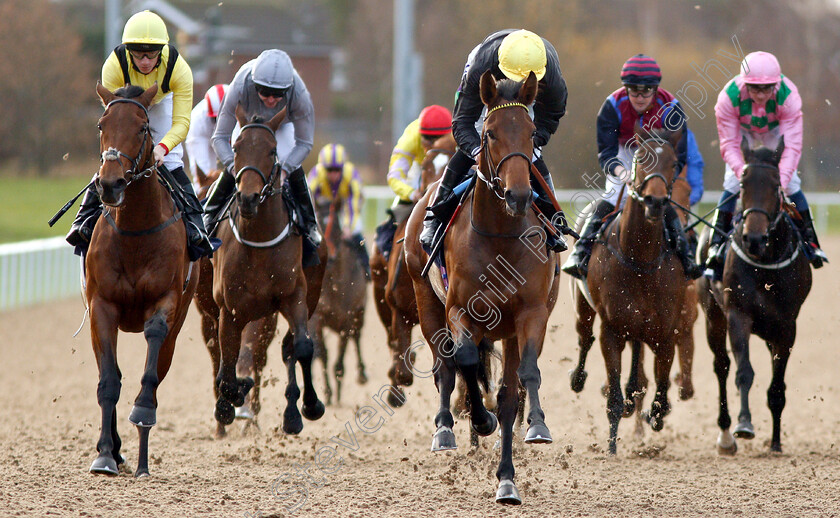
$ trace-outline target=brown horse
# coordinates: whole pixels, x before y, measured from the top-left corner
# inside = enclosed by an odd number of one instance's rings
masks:
[[[497,417],[485,409],[479,384],[483,367],[479,345],[483,339],[503,341],[503,381],[497,396],[499,419],[501,423],[501,458],[497,473],[500,482],[496,502],[518,504],[521,500],[513,480],[512,442],[513,426],[517,414],[520,382],[527,389],[530,405],[526,442],[551,442],[537,391],[541,383],[537,360],[541,352],[548,318],[555,303],[558,285],[555,254],[545,254],[544,239],[536,253],[529,240],[542,232],[539,218],[531,211],[532,193],[529,178],[533,171],[532,165],[534,124],[526,111],[537,95],[537,80],[533,73],[522,83],[505,80],[497,82],[489,71],[481,75],[480,96],[488,111],[482,132],[477,174],[481,179],[458,212],[445,239],[444,255],[450,286],[444,293],[441,272],[434,267],[427,278],[421,276],[428,256],[417,241],[430,195],[426,194],[410,217],[406,233],[406,265],[414,283],[421,328],[435,359],[435,380],[440,396],[440,406],[435,421],[437,429],[432,444],[432,451],[455,449],[454,422],[450,409],[450,397],[455,385],[456,369],[462,374],[467,386],[472,430],[483,437],[493,433],[498,424]]]
[[[328,406],[332,401],[332,391],[329,381],[327,349],[323,332],[326,327],[338,334],[339,342],[337,357],[333,369],[336,385],[336,401],[340,403],[344,366],[344,359],[349,339],[354,340],[357,359],[357,382],[364,385],[368,380],[361,352],[361,334],[367,300],[367,284],[364,267],[359,260],[359,254],[355,248],[359,245],[344,238],[341,223],[342,200],[337,195],[333,202],[318,207],[320,220],[325,222],[325,241],[328,251],[328,256],[323,281],[323,287],[318,305],[310,318],[309,326],[315,346],[315,356],[322,360],[326,399]]]
[[[641,367],[642,342],[647,343],[656,355],[654,371],[657,389],[648,419],[655,432],[661,430],[670,407],[667,393],[677,337],[688,319],[682,314],[688,284],[679,261],[665,243],[663,220],[665,205],[669,202],[676,176],[676,146],[683,133],[655,132],[651,134],[641,129],[637,123],[635,139],[638,147],[634,155],[634,184],[628,190],[628,199],[621,215],[605,229],[603,239],[595,243],[585,287],[580,282],[574,285],[580,353],[579,363],[571,374],[572,390],[581,391],[587,375],[584,369],[586,356],[594,340],[593,329],[595,313],[601,318],[600,342],[606,365],[608,390],[607,413],[610,425],[609,452],[615,455],[618,424],[621,416],[631,416],[647,382]],[[625,397],[620,387],[621,353],[627,341],[632,343],[633,358]]]
[[[714,369],[719,382],[718,453],[732,455],[738,450],[735,438],[752,439],[755,435],[749,407],[749,393],[754,375],[749,356],[749,337],[754,334],[765,340],[772,360],[772,379],[767,392],[767,399],[773,422],[770,451],[781,452],[781,415],[786,402],[784,376],[796,335],[796,319],[812,285],[812,272],[808,261],[801,250],[796,225],[784,211],[778,164],[784,147],[783,140],[775,151],[765,148],[751,150],[744,139],[741,147],[747,166],[741,177],[740,197],[743,209],[731,237],[721,282],[713,282],[704,277],[697,281],[706,318],[707,339],[714,355]],[[726,385],[730,363],[726,347],[727,331],[736,366],[735,383],[740,394],[741,408],[733,435],[729,430],[731,420],[728,409]],[[701,259],[705,260],[708,252],[709,231],[705,229],[700,242]]]
[[[236,367],[243,330],[247,323],[269,317],[279,311],[288,322],[289,331],[283,341],[283,360],[287,367],[288,379],[283,427],[285,433],[298,434],[304,427],[296,404],[301,394],[296,379],[296,364],[301,363],[304,380],[302,413],[309,420],[319,419],[324,414],[324,405],[318,398],[312,382],[311,367],[314,348],[307,327],[310,307],[317,303],[324,267],[318,269],[315,286],[308,287],[308,280],[301,265],[303,248],[302,238],[292,232],[293,224],[283,191],[283,173],[277,160],[275,132],[286,115],[285,109],[266,122],[256,118],[248,123],[240,104],[235,113],[242,130],[234,146],[237,192],[232,202],[228,224],[219,225],[218,236],[224,243],[213,259],[214,274],[213,287],[214,300],[219,307],[219,340],[221,347],[221,363],[216,379],[219,393],[215,414],[217,421],[229,425],[235,417],[234,407],[243,405],[252,381],[248,378],[236,378]],[[257,365],[264,363],[262,358],[256,361]]]
[[[256,423],[256,416],[260,410],[259,394],[261,386],[261,374],[267,360],[267,349],[276,334],[277,316],[273,314],[267,317],[247,324],[244,329],[237,368],[237,376],[242,378],[252,376],[255,382],[253,390],[247,394],[244,406],[235,408],[236,417]],[[219,394],[215,380],[221,361],[221,349],[218,338],[219,309],[213,298],[213,268],[211,259],[203,256],[199,261],[199,282],[193,298],[201,319],[202,336],[211,358],[214,395],[218,400]],[[197,196],[202,200],[222,171],[217,169],[206,174],[198,167],[196,173],[198,185]],[[220,438],[226,435],[225,425],[216,420],[216,437]],[[312,278],[309,267],[305,272],[308,279]]]
[[[116,353],[118,331],[143,332],[148,345],[146,363],[140,390],[128,419],[137,426],[139,437],[139,459],[135,476],[148,476],[148,443],[150,428],[156,424],[157,389],[170,367],[176,339],[184,320],[199,277],[187,255],[185,226],[177,223],[181,215],[155,169],[152,149],[154,144],[149,127],[148,108],[158,90],[156,84],[144,91],[137,86],[129,86],[112,93],[99,83],[95,89],[106,108],[98,123],[102,164],[94,183],[105,209],[94,230],[85,260],[86,282],[85,294],[90,312],[92,343],[99,370],[98,400],[102,413],[100,436],[97,446],[98,456],[89,470],[93,473],[115,475],[124,459],[120,452],[121,440],[118,434],[116,406],[120,394],[121,376]]]
[[[387,331],[389,348],[392,356],[392,363],[388,375],[395,390],[400,392],[399,396],[393,391],[388,392],[388,402],[393,406],[401,406],[406,401],[399,386],[410,386],[413,382],[413,374],[404,361],[405,355],[409,353],[412,329],[419,323],[413,285],[405,266],[405,259],[403,248],[407,218],[398,219],[391,252],[387,260],[379,248],[374,246],[370,261],[374,300],[378,315]],[[422,161],[420,191],[425,193],[429,186],[440,177],[448,160],[455,152],[456,145],[453,135],[449,133],[436,140]]]

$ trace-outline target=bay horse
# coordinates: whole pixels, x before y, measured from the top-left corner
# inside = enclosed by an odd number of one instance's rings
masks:
[[[686,301],[687,283],[681,264],[666,242],[663,219],[665,207],[672,195],[672,187],[677,176],[676,146],[682,136],[682,131],[643,130],[637,123],[635,130],[636,150],[634,154],[632,186],[628,186],[628,197],[622,213],[606,227],[601,238],[594,244],[586,283],[575,283],[576,327],[580,352],[579,363],[571,373],[571,388],[578,393],[582,389],[586,378],[584,367],[587,354],[594,340],[593,330],[595,314],[601,319],[600,342],[607,373],[607,414],[610,426],[608,449],[611,456],[617,453],[617,430],[621,417],[632,415],[647,382],[641,367],[642,344],[646,342],[655,354],[654,376],[656,383],[656,393],[647,419],[654,431],[660,431],[670,410],[667,394],[677,338],[685,325],[682,309]],[[621,354],[628,340],[632,348],[631,370],[625,396],[620,386]]]
[[[148,443],[150,430],[156,423],[157,389],[170,368],[177,336],[183,323],[199,277],[187,255],[186,229],[183,224],[175,224],[181,216],[168,189],[164,187],[155,167],[152,149],[154,145],[149,125],[148,109],[157,92],[157,84],[145,90],[136,86],[128,86],[113,93],[97,82],[96,91],[106,109],[99,120],[101,163],[94,185],[105,208],[93,232],[85,261],[86,282],[85,295],[90,312],[91,338],[99,372],[97,398],[102,414],[100,437],[97,444],[98,456],[90,467],[92,473],[116,475],[124,459],[120,452],[121,440],[117,431],[117,403],[119,399],[122,375],[117,362],[117,330],[136,333],[143,332],[148,345],[145,367],[139,392],[128,420],[137,427],[139,435],[139,458],[135,477],[148,476]]]
[[[742,209],[732,234],[724,265],[722,281],[714,282],[704,277],[697,280],[701,302],[706,318],[707,339],[714,355],[714,369],[719,383],[719,405],[717,450],[720,454],[733,455],[738,450],[735,438],[752,439],[755,435],[748,399],[754,375],[749,356],[749,338],[752,333],[764,340],[770,352],[772,363],[772,379],[767,392],[767,399],[773,422],[770,451],[781,452],[781,415],[786,402],[784,378],[787,364],[796,336],[796,319],[812,285],[811,267],[800,247],[798,231],[784,209],[778,164],[784,147],[782,140],[775,151],[762,147],[752,151],[744,138],[741,147],[747,166],[741,176],[740,196]],[[727,332],[736,365],[735,384],[740,394],[741,408],[733,434],[729,431],[731,420],[728,409],[726,385],[730,363],[726,347]],[[701,237],[700,258],[706,260],[710,233],[707,228]]]
[[[528,114],[528,107],[536,98],[538,83],[533,72],[522,82],[495,79],[489,71],[480,78],[480,96],[487,109],[482,132],[477,175],[481,180],[463,204],[465,210],[458,213],[445,240],[444,258],[450,284],[445,293],[440,271],[434,267],[427,278],[422,275],[427,256],[418,239],[430,193],[424,195],[408,221],[405,244],[406,265],[413,281],[422,331],[435,358],[434,377],[441,399],[431,451],[455,449],[454,422],[450,409],[450,397],[455,385],[456,368],[467,384],[472,430],[482,436],[491,435],[501,420],[501,457],[496,476],[500,480],[495,501],[506,504],[520,504],[521,500],[515,484],[512,451],[513,428],[519,404],[519,385],[524,385],[529,397],[528,431],[525,438],[528,443],[551,442],[537,392],[541,382],[537,359],[543,347],[547,321],[556,301],[558,282],[556,256],[552,253],[540,255],[523,241],[542,230],[538,217],[532,212],[531,174],[537,174],[532,166],[534,124]],[[478,344],[484,339],[503,341],[503,380],[497,396],[498,418],[484,407],[479,382],[484,368]]]
[[[409,363],[413,360],[414,353],[409,353],[412,330],[419,322],[413,284],[406,269],[403,243],[408,217],[398,221],[392,243],[391,252],[387,259],[377,245],[373,247],[370,263],[374,301],[378,316],[387,332],[392,361],[388,374],[393,390],[389,390],[387,398],[390,405],[396,407],[402,406],[405,401],[404,393],[400,387],[412,386],[414,375],[405,362],[405,355],[410,354]],[[421,163],[420,191],[424,193],[442,174],[448,160],[455,153],[456,145],[453,135],[449,133],[435,140]]]
[[[293,224],[283,190],[283,173],[277,158],[275,133],[286,114],[285,108],[268,121],[255,117],[249,122],[239,104],[236,109],[236,117],[242,129],[233,147],[237,190],[232,201],[227,224],[219,224],[218,237],[224,242],[213,258],[213,297],[220,311],[218,326],[221,362],[216,379],[218,390],[215,418],[226,426],[234,421],[235,407],[242,406],[253,380],[235,376],[243,329],[250,322],[270,317],[279,311],[288,322],[289,328],[282,345],[283,360],[287,367],[288,381],[285,393],[287,404],[284,414],[283,431],[298,435],[304,426],[297,405],[300,393],[296,378],[296,364],[300,362],[304,383],[302,414],[309,420],[319,419],[326,411],[312,384],[311,366],[314,348],[307,327],[310,307],[317,303],[324,267],[318,269],[313,287],[308,285],[308,280],[301,265],[303,248],[301,236],[293,232]]]
[[[247,424],[255,423],[261,408],[259,397],[262,371],[266,364],[268,347],[276,335],[277,315],[273,314],[266,317],[247,324],[243,331],[237,368],[237,377],[252,377],[254,381],[253,391],[248,392],[244,405],[235,409],[235,417],[247,420]],[[204,256],[199,261],[199,282],[193,298],[201,320],[202,337],[211,358],[213,385],[215,399],[219,397],[218,387],[214,381],[221,362],[221,348],[218,340],[219,308],[213,298],[213,268],[211,258]],[[205,174],[198,166],[196,172],[197,187],[196,191],[199,199],[204,199],[213,183],[223,171],[215,170]],[[304,269],[311,289],[316,289],[312,282],[318,275],[309,270],[317,270],[319,266]],[[226,434],[226,424],[216,421],[216,438],[223,438]],[[310,312],[314,308],[310,301]]]
[[[367,301],[367,283],[364,266],[359,260],[358,244],[344,238],[341,222],[342,208],[342,199],[336,196],[332,203],[325,203],[318,207],[319,219],[325,223],[325,233],[324,240],[328,251],[322,289],[316,309],[311,314],[309,325],[315,347],[315,356],[322,360],[326,399],[328,406],[332,401],[332,390],[330,386],[327,364],[328,356],[324,335],[324,328],[329,329],[338,334],[338,349],[337,356],[333,369],[336,385],[336,403],[341,401],[342,382],[344,375],[344,358],[348,343],[352,339],[355,344],[357,363],[357,383],[364,384],[368,381],[361,351],[361,333]]]

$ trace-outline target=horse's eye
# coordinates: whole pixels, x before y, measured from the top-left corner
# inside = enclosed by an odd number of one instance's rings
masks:
[[[101,124],[97,124],[97,127],[98,131],[102,132],[100,131],[102,131],[102,127]]]
[[[487,138],[493,140],[494,140],[497,138],[492,130],[488,130],[486,133]]]

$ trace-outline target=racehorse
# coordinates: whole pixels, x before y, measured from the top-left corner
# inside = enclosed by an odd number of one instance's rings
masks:
[[[309,327],[315,346],[315,356],[322,360],[327,405],[332,403],[332,391],[329,381],[327,348],[324,338],[324,328],[330,329],[337,333],[339,338],[338,354],[333,368],[336,384],[336,401],[340,403],[344,366],[344,359],[349,339],[354,340],[357,359],[357,382],[364,385],[368,380],[361,352],[361,334],[367,300],[367,286],[364,267],[359,260],[358,244],[344,239],[341,224],[341,199],[337,195],[332,203],[326,203],[318,207],[320,220],[325,222],[325,238],[328,254],[322,289],[317,307],[310,318]]]
[[[633,185],[628,187],[628,199],[620,216],[609,225],[593,247],[586,283],[575,283],[576,323],[580,353],[578,365],[571,373],[571,388],[578,393],[582,389],[586,378],[584,366],[588,351],[594,341],[593,328],[595,314],[601,318],[600,340],[607,371],[607,414],[610,425],[609,454],[616,454],[617,431],[620,417],[633,415],[647,382],[641,367],[642,343],[647,343],[656,356],[654,371],[657,391],[647,418],[653,430],[660,431],[664,425],[664,418],[670,410],[667,393],[677,337],[685,325],[682,310],[688,285],[681,264],[665,242],[663,218],[665,206],[670,200],[676,176],[676,148],[683,131],[672,133],[660,130],[648,133],[637,124],[635,130],[636,150],[634,154]],[[631,342],[633,356],[625,397],[620,386],[621,354],[627,341]]]
[[[449,407],[457,368],[467,384],[472,430],[483,436],[491,435],[501,420],[501,458],[497,473],[499,484],[495,501],[508,504],[522,503],[513,479],[512,443],[513,425],[517,414],[520,382],[526,388],[530,404],[526,442],[551,442],[539,401],[540,374],[536,361],[542,349],[547,320],[556,301],[558,282],[555,254],[545,254],[544,235],[538,218],[532,211],[531,174],[538,174],[532,166],[534,124],[527,109],[537,95],[537,78],[532,72],[524,82],[505,80],[497,82],[489,71],[480,78],[480,94],[487,111],[482,131],[477,175],[481,180],[463,204],[445,238],[443,255],[450,284],[445,293],[440,271],[434,267],[427,278],[422,275],[427,255],[417,240],[430,196],[427,192],[412,212],[407,227],[405,244],[406,264],[413,281],[422,331],[435,357],[434,376],[441,398],[431,450],[437,451],[455,448],[454,421]],[[478,344],[485,339],[503,341],[503,379],[497,398],[499,419],[484,407],[478,379],[487,377]],[[536,252],[529,240],[535,236],[543,238]]]
[[[261,386],[261,374],[267,360],[267,349],[276,334],[277,316],[273,314],[262,319],[246,324],[243,332],[237,369],[237,377],[244,377],[252,376],[255,382],[253,390],[248,393],[244,405],[235,409],[236,418],[246,419],[248,423],[256,423],[256,416],[260,411],[259,393]],[[215,380],[221,361],[221,349],[218,338],[219,309],[213,297],[213,267],[210,257],[202,257],[199,261],[199,282],[194,295],[194,301],[201,319],[202,336],[211,358],[214,394],[218,400],[219,394]],[[206,196],[209,189],[222,171],[218,169],[205,174],[199,166],[196,170],[197,182],[197,195],[201,200]],[[216,437],[220,438],[226,435],[225,425],[216,421]],[[303,269],[310,280],[314,276],[309,270],[319,268],[315,267]]]
[[[219,341],[221,348],[221,363],[216,379],[219,394],[216,405],[215,418],[222,424],[230,424],[235,416],[234,406],[242,406],[253,381],[249,378],[236,378],[236,367],[243,329],[247,323],[269,317],[279,311],[288,322],[289,331],[283,341],[283,360],[287,367],[288,381],[285,394],[288,403],[284,413],[283,428],[286,433],[298,434],[304,427],[296,404],[301,394],[296,379],[296,364],[300,362],[304,380],[302,413],[307,419],[316,420],[324,414],[324,404],[319,400],[312,382],[311,367],[313,355],[313,345],[307,326],[310,309],[317,303],[323,272],[323,266],[313,274],[314,279],[308,279],[301,265],[303,248],[301,236],[294,234],[286,197],[283,193],[283,172],[277,160],[275,132],[286,115],[285,109],[266,122],[256,117],[248,121],[240,104],[235,114],[242,130],[234,146],[237,192],[232,201],[227,224],[219,224],[218,236],[224,243],[214,257],[213,296],[219,308]]]
[[[412,329],[419,323],[413,285],[406,269],[403,248],[407,218],[403,218],[397,225],[393,239],[391,253],[387,259],[378,247],[374,246],[370,261],[374,300],[378,315],[388,333],[388,343],[392,356],[392,364],[388,373],[394,391],[388,391],[388,402],[393,406],[403,406],[405,398],[400,386],[410,386],[413,382],[413,374],[404,360],[406,354],[410,354],[409,364],[413,358],[413,353],[409,353]],[[425,192],[431,184],[440,177],[449,158],[455,153],[456,143],[450,132],[436,140],[425,156],[421,164],[420,191]]]
[[[791,349],[795,341],[797,316],[811,288],[812,274],[808,260],[801,251],[798,230],[784,209],[778,165],[784,146],[783,140],[775,151],[766,148],[750,149],[745,139],[740,146],[747,166],[742,174],[740,192],[742,211],[731,237],[721,282],[712,282],[706,277],[697,280],[701,303],[706,316],[707,339],[714,355],[714,369],[719,382],[718,453],[732,455],[738,450],[735,438],[751,439],[755,436],[748,399],[754,375],[749,358],[749,338],[753,333],[765,340],[772,359],[772,379],[766,396],[773,420],[771,451],[781,452],[781,415],[786,402],[784,376]],[[735,383],[740,393],[741,409],[733,435],[729,430],[731,423],[728,409],[726,385],[730,363],[726,347],[727,331],[736,365]],[[705,260],[708,252],[709,230],[701,238],[701,259]]]
[[[116,405],[120,396],[121,376],[116,353],[118,330],[144,334],[148,345],[146,362],[139,392],[128,420],[137,427],[139,435],[139,459],[135,476],[148,476],[148,444],[150,428],[156,424],[157,389],[169,370],[177,336],[183,324],[199,276],[187,254],[186,230],[183,224],[175,224],[181,217],[168,189],[164,187],[155,167],[152,150],[154,145],[149,125],[148,109],[157,92],[157,84],[145,90],[136,86],[128,86],[113,93],[97,82],[96,90],[105,108],[98,124],[100,132],[101,165],[94,184],[105,208],[93,232],[85,261],[86,282],[85,293],[90,313],[92,343],[99,371],[97,397],[102,413],[100,436],[97,445],[98,456],[90,467],[92,473],[116,475],[124,459],[120,452],[121,440],[118,434]]]

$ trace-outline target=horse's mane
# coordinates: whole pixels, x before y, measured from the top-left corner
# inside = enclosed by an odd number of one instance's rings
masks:
[[[263,124],[267,121],[266,120],[265,118],[257,114],[253,114],[248,122],[250,124]]]
[[[650,128],[652,129],[643,130],[643,135],[639,135],[643,137],[643,140],[655,139],[661,141],[668,142],[670,137],[674,132],[669,130],[665,128]]]
[[[762,146],[751,150],[751,158],[750,163],[770,164],[777,165],[777,161],[774,155],[776,150]]]
[[[498,81],[496,85],[498,97],[505,100],[512,100],[516,98],[519,93],[522,82],[518,82],[510,79],[503,79]]]
[[[133,98],[138,97],[146,91],[143,88],[136,85],[129,84],[116,90],[114,93],[115,96],[123,98]]]

